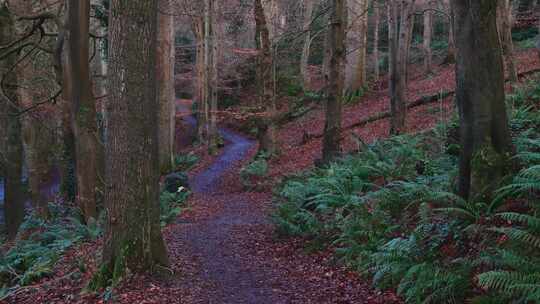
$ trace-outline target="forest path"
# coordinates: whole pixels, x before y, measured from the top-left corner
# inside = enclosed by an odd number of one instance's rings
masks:
[[[378,293],[356,275],[336,266],[329,253],[307,256],[294,240],[283,241],[276,238],[273,225],[270,220],[272,194],[245,192],[239,179],[239,168],[253,153],[256,146],[255,142],[235,132],[220,127],[220,132],[226,144],[219,154],[206,169],[190,178],[194,195],[190,200],[190,209],[164,231],[164,236],[168,245],[171,267],[178,275],[168,287],[173,294],[181,294],[181,303],[225,303],[229,304],[312,303],[392,303],[394,299],[386,294]],[[185,104],[178,107],[179,115],[182,115],[187,130],[194,133],[196,120],[190,114]]]
[[[253,208],[253,204],[246,196],[227,187],[226,183],[221,183],[226,173],[247,157],[250,150],[255,146],[255,142],[241,135],[220,127],[219,132],[226,144],[212,163],[203,171],[194,176],[190,181],[194,195],[192,201],[194,205],[190,218],[180,218],[180,224],[175,225],[174,238],[167,240],[171,248],[178,248],[182,250],[182,255],[187,255],[192,257],[191,261],[197,261],[197,270],[194,276],[183,277],[189,281],[182,283],[191,285],[195,281],[199,286],[191,289],[202,289],[206,291],[203,297],[198,296],[198,303],[275,303],[282,302],[273,294],[272,289],[268,284],[268,270],[246,261],[247,257],[241,254],[243,242],[237,238],[236,230],[247,231],[261,225],[269,224],[264,214]],[[180,105],[177,110],[189,126],[189,130],[194,131],[196,122],[184,105]],[[177,253],[172,249],[171,253],[171,261]],[[185,264],[182,269],[186,269]]]

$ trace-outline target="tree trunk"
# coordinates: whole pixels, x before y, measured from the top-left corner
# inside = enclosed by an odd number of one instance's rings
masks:
[[[4,178],[4,212],[6,228],[8,239],[14,239],[17,233],[18,229],[24,218],[24,202],[22,182],[23,147],[22,142],[20,116],[16,115],[18,111],[17,104],[11,104],[18,102],[17,90],[8,87],[5,92],[10,101],[6,100],[3,95],[0,101],[0,127],[2,131],[0,139],[0,164]],[[12,17],[4,3],[0,7],[0,45],[5,45],[12,41],[15,31]],[[16,55],[12,55],[3,61],[0,61],[0,72],[2,77],[16,61]],[[17,84],[17,75],[14,71],[4,77],[7,77],[5,81],[13,86]]]
[[[329,72],[327,76],[328,90],[326,104],[325,121],[322,156],[323,163],[328,163],[337,157],[341,152],[341,144],[340,140],[341,136],[342,98],[343,94],[344,78],[343,72],[346,55],[345,42],[345,29],[347,25],[346,14],[347,5],[345,0],[332,0],[330,29],[328,34],[327,47],[329,51],[330,58],[329,63]]]
[[[65,39],[61,46],[62,52],[57,60],[62,72],[61,79],[62,88],[61,111],[62,140],[63,146],[62,157],[60,166],[61,180],[60,190],[64,194],[66,199],[71,202],[75,201],[77,192],[76,161],[75,136],[72,124],[72,114],[71,95],[73,78],[71,75],[71,70],[69,67],[68,58],[67,37],[61,37],[58,39]]]
[[[108,115],[107,161],[105,202],[107,218],[104,240],[102,267],[94,278],[90,287],[96,288],[103,287],[115,282],[127,272],[136,273],[156,270],[155,266],[168,264],[167,250],[160,230],[159,184],[158,127],[159,110],[155,72],[157,37],[158,1],[138,0],[113,0],[111,3],[110,28],[109,32],[110,46],[109,54],[110,64]]]
[[[359,43],[358,46],[358,51],[357,55],[358,59],[356,67],[354,85],[353,83],[352,91],[356,91],[361,89],[365,87],[367,83],[367,75],[366,71],[367,57],[367,47],[368,25],[368,10],[369,4],[368,0],[360,0],[358,4],[359,5],[359,9],[358,13],[360,14],[357,18],[357,27]]]
[[[516,64],[515,62],[514,49],[511,32],[512,28],[512,10],[511,5],[509,0],[498,0],[497,11],[498,31],[501,45],[502,49],[502,53],[506,64],[505,64],[509,79],[512,82],[516,82],[518,79],[518,74]]]
[[[41,118],[36,117],[30,112],[19,118],[22,126],[22,137],[25,160],[28,176],[28,187],[30,194],[31,202],[37,216],[46,220],[49,218],[48,204],[48,195],[42,189],[41,185],[47,182],[50,165],[48,159],[52,142],[52,137],[48,127]],[[15,68],[17,75],[17,80],[20,84],[17,89],[19,105],[23,108],[27,108],[33,106],[35,101],[41,98],[26,83],[31,83],[36,80],[38,73],[34,64],[26,62],[28,64],[20,64]],[[10,6],[19,11],[32,13],[34,9],[33,3],[29,1],[11,1]],[[24,26],[16,26],[15,31],[19,36],[27,32]]]
[[[160,12],[158,19],[158,37],[157,64],[156,68],[158,88],[158,96],[160,108],[159,115],[159,152],[160,172],[163,174],[170,172],[174,166],[175,109],[174,75],[175,53],[174,43],[175,39],[174,22],[174,16],[171,11],[172,7],[169,0],[159,0]]]
[[[406,95],[408,64],[408,55],[411,20],[413,16],[414,0],[412,1],[403,1],[402,6],[401,19],[398,23],[399,9],[399,4],[394,2],[389,2],[389,24],[390,64],[390,83],[389,87],[390,91],[391,109],[392,116],[390,122],[390,134],[396,135],[403,133],[405,128],[406,108]]]
[[[401,24],[400,28],[406,28],[407,30],[405,38],[406,44],[405,50],[406,54],[404,55],[405,59],[405,64],[403,67],[405,70],[405,76],[406,82],[405,87],[407,87],[410,80],[410,75],[409,71],[408,66],[410,55],[410,51],[412,44],[413,35],[415,20],[415,5],[414,1],[407,0],[403,2],[402,7],[402,12],[401,21],[405,20],[408,21],[404,24]]]
[[[427,9],[424,13],[424,25],[423,38],[424,60],[424,67],[427,74],[431,74],[433,72],[432,61],[432,50],[431,48],[433,27],[433,16],[432,5],[431,1],[428,1],[426,8]]]
[[[258,122],[258,137],[260,145],[258,150],[270,155],[274,155],[277,151],[275,123],[276,109],[273,86],[273,60],[272,47],[267,20],[261,0],[255,0],[255,7],[254,11],[257,31],[256,30],[257,39],[258,59],[257,66],[258,80],[263,82],[259,84],[261,100],[266,109],[266,113]]]
[[[477,199],[481,196],[487,196],[480,199],[489,199],[490,194],[494,191],[509,168],[510,158],[513,151],[505,105],[503,60],[498,35],[496,18],[497,2],[489,0],[470,1],[466,0],[453,0],[454,24],[456,31],[457,58],[456,69],[456,78],[457,86],[456,95],[460,118],[461,147],[460,166],[458,185],[459,194],[463,197]]]
[[[303,49],[301,59],[301,64],[300,68],[301,74],[303,81],[303,87],[304,91],[309,90],[311,81],[310,72],[309,74],[308,66],[310,53],[311,37],[311,26],[314,3],[314,0],[303,0],[304,11],[304,15],[303,30],[305,34]]]
[[[106,87],[107,71],[107,60],[106,56],[107,52],[107,44],[104,39],[94,39],[93,42],[96,53],[91,63],[92,73],[95,77],[91,78],[94,90],[94,96],[96,96],[96,108],[98,121],[97,125],[98,133],[96,149],[97,147],[97,193],[104,193],[105,183],[104,185],[105,175],[105,140],[107,131],[106,120],[107,113],[105,107],[107,100],[107,91]],[[107,28],[103,26],[101,19],[92,18],[90,26],[92,32],[100,36],[105,36],[107,32]],[[102,0],[91,0],[91,7],[94,5],[102,5]]]
[[[89,34],[90,4],[89,0],[70,1],[68,5],[69,62],[70,74],[73,78],[71,94],[72,125],[75,136],[77,184],[77,203],[81,210],[86,222],[97,217],[96,200],[97,172],[97,150],[98,138],[95,101],[93,97],[90,77],[89,54]]]
[[[197,42],[196,55],[196,90],[194,96],[194,101],[197,105],[197,133],[198,141],[205,144],[207,137],[207,122],[209,121],[208,112],[208,106],[206,92],[207,85],[205,82],[206,77],[205,62],[204,60],[205,56],[205,24],[203,16],[194,16],[192,23],[193,31]]]
[[[379,31],[380,23],[380,9],[379,5],[381,5],[376,1],[375,1],[373,6],[374,14],[374,42],[373,49],[374,71],[374,77],[376,81],[378,81],[380,76],[380,71],[379,62],[380,58],[379,53],[379,35],[380,29]]]
[[[217,26],[216,22],[217,18],[217,8],[215,0],[206,0],[205,15],[205,38],[206,36],[205,54],[207,59],[205,61],[206,75],[208,78],[206,82],[208,86],[207,91],[209,110],[208,140],[209,144],[209,152],[212,154],[218,150],[219,136],[217,126],[217,116],[218,108],[217,104],[218,86],[218,51]]]
[[[448,50],[447,55],[444,61],[444,64],[454,64],[456,60],[456,48],[455,44],[454,25],[454,15],[452,7],[450,7],[449,10],[450,17],[448,31]]]
[[[38,118],[30,115],[25,115],[22,119],[22,133],[25,161],[27,166],[28,180],[28,186],[32,205],[38,216],[43,219],[49,219],[48,200],[48,196],[42,190],[41,185],[47,182],[49,169],[48,156],[48,150],[50,142],[46,141],[51,134],[47,134],[47,129]],[[25,100],[31,100],[22,90],[18,90],[20,95]]]

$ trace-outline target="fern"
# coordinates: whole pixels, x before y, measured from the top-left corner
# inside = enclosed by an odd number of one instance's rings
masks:
[[[540,257],[537,253],[540,246],[540,237],[538,234],[538,230],[540,223],[540,218],[531,215],[507,212],[496,215],[503,219],[524,225],[520,227],[494,227],[490,230],[505,235],[509,241],[509,245],[514,249],[501,249],[497,251],[497,261],[495,270],[488,271],[478,275],[478,283],[481,287],[498,292],[509,299],[516,299],[522,301],[540,301]]]

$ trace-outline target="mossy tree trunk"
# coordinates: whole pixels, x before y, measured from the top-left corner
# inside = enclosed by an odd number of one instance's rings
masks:
[[[347,25],[346,11],[347,7],[346,0],[331,0],[331,15],[330,26],[327,39],[327,47],[329,59],[328,74],[325,80],[328,85],[325,116],[325,123],[323,141],[322,159],[323,163],[328,163],[337,157],[341,152],[341,128],[342,106],[342,100],[344,84],[344,67],[346,55],[345,38],[345,29]]]
[[[496,21],[497,1],[487,0],[470,1],[466,0],[453,0],[452,4],[457,50],[456,75],[457,88],[456,95],[460,118],[461,150],[458,186],[459,194],[465,198],[479,198],[488,199],[493,190],[497,187],[502,177],[511,168],[510,160],[513,149],[509,129],[505,103],[503,62]]]
[[[81,0],[79,1],[69,1],[68,6],[68,67],[72,78],[71,85],[71,116],[75,139],[76,160],[77,194],[76,201],[83,215],[86,222],[97,217],[96,200],[97,176],[98,137],[95,100],[92,93],[92,86],[90,78],[89,49],[90,0]]]
[[[99,273],[95,276],[91,287],[100,287],[114,282],[127,272],[136,273],[152,271],[159,265],[168,265],[167,251],[160,229],[158,135],[158,115],[159,110],[155,73],[157,40],[158,0],[111,0],[109,40],[110,44],[109,59],[110,57],[109,100],[107,104],[108,122],[106,159],[107,163],[105,201],[107,216],[104,241],[102,266]]]
[[[12,71],[6,76],[6,82],[10,86],[5,90],[6,96],[0,96],[0,135],[0,164],[3,173],[5,194],[4,199],[4,212],[7,234],[9,239],[15,238],[19,227],[23,220],[24,216],[24,201],[22,183],[23,145],[22,146],[21,123],[17,107],[18,99],[17,92],[15,88],[17,83],[17,74]],[[12,41],[15,32],[12,15],[9,12],[5,4],[0,4],[0,45],[6,45]],[[0,62],[0,72],[3,77],[16,61],[16,55],[12,55]]]

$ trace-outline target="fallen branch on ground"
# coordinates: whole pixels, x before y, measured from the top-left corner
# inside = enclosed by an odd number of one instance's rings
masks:
[[[413,109],[413,108],[424,105],[436,102],[440,100],[454,95],[456,91],[448,91],[446,92],[439,93],[432,95],[423,97],[416,100],[412,102],[407,105],[407,110]],[[343,133],[352,129],[358,128],[368,124],[379,120],[386,119],[391,117],[390,111],[385,111],[387,112],[382,112],[359,121],[350,125],[344,127],[341,132]],[[536,68],[530,70],[519,73],[517,77],[522,77],[539,72],[540,72],[540,68]],[[309,136],[309,139],[316,139],[324,137],[324,132],[319,134],[314,134]]]

